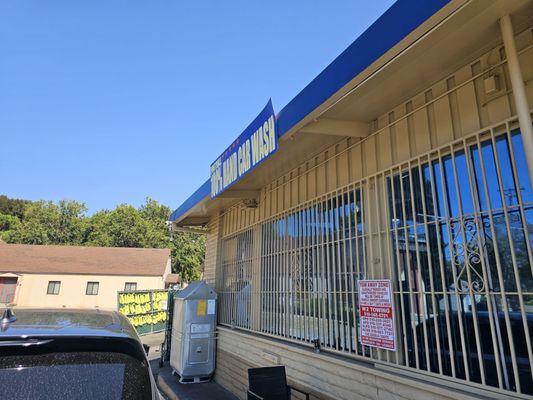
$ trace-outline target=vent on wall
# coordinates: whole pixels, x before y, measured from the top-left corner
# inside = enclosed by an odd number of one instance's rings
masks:
[[[256,199],[245,199],[244,198],[243,203],[245,207],[254,209],[258,207],[258,203]]]

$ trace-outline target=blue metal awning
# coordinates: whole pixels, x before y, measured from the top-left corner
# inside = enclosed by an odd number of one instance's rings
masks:
[[[393,47],[449,2],[451,0],[398,0],[344,51],[299,93],[277,114],[277,126],[279,138],[281,137],[308,115]],[[171,215],[169,220],[174,221],[183,216],[197,204],[210,195],[210,181],[208,180],[197,190],[179,207]]]
[[[209,179],[198,189],[182,204],[170,215],[169,220],[174,221],[179,218],[192,208],[195,205],[205,198],[205,197],[210,195],[210,181]]]

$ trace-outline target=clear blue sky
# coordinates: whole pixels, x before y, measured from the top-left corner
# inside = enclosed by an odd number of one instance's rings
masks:
[[[271,96],[276,113],[392,4],[392,0],[283,1],[117,0],[19,0],[0,2],[0,193],[13,197],[50,200],[71,199],[85,202],[91,213],[121,203],[141,204],[148,195],[173,208],[178,206],[208,178],[210,164],[256,115]]]

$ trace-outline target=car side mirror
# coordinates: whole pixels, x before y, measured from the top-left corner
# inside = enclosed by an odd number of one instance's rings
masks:
[[[150,346],[146,344],[143,344],[143,347],[146,354],[147,355],[149,354]]]

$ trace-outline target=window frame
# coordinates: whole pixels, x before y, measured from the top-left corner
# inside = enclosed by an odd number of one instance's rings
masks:
[[[99,294],[99,281],[88,281],[86,287],[86,295],[93,295],[95,296]],[[90,286],[93,290],[92,289],[90,293],[89,291],[89,288]],[[96,292],[94,292],[94,288],[95,286],[96,288]]]
[[[124,291],[136,291],[137,289],[137,282],[125,282],[124,287]],[[132,289],[127,287],[130,285],[135,287]]]
[[[48,281],[47,292],[46,294],[49,295],[60,295],[61,281],[51,280],[52,281]],[[54,290],[51,291],[51,283],[53,286]],[[56,286],[57,288],[57,293],[55,290]]]
[[[2,276],[4,277],[0,277],[0,303],[10,304],[14,302],[17,291],[17,287],[19,283],[18,278],[14,277],[8,277]],[[11,288],[12,290],[7,291]]]

